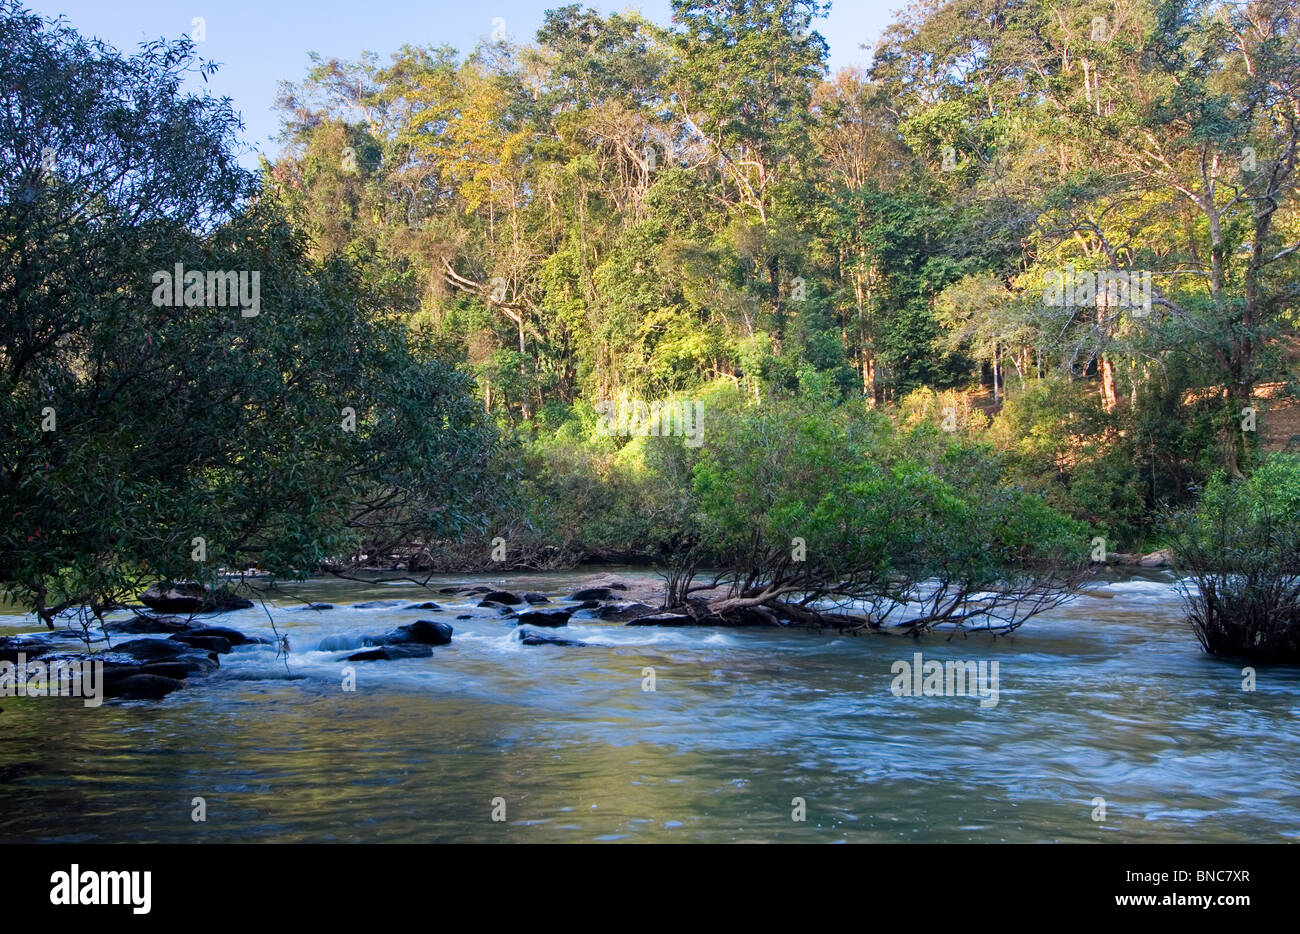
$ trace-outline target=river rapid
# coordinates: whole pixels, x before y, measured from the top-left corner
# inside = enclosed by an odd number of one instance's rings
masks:
[[[1300,838],[1300,670],[1258,666],[1254,691],[1243,690],[1242,664],[1207,657],[1188,628],[1169,572],[1097,578],[1076,601],[1031,621],[1009,638],[852,636],[784,630],[633,627],[579,616],[552,634],[589,643],[588,647],[523,646],[511,619],[436,590],[460,582],[564,596],[578,586],[607,580],[654,581],[644,569],[433,578],[428,586],[322,579],[287,585],[263,607],[218,615],[212,623],[291,642],[287,657],[273,645],[241,647],[222,657],[220,670],[159,701],[109,701],[93,709],[72,698],[0,697],[0,841],[349,842],[805,841],[810,842],[1293,842]],[[998,662],[996,705],[971,690],[964,696],[897,696],[897,671],[918,652],[927,660]],[[429,658],[349,663],[341,660],[362,638],[421,618],[449,621],[456,635]],[[31,616],[0,614],[0,637],[39,630]],[[404,609],[427,599],[443,605],[440,611]],[[347,666],[355,668],[355,691],[343,690]],[[306,610],[304,601],[331,602],[331,610]],[[202,798],[207,820],[195,821],[196,798]]]

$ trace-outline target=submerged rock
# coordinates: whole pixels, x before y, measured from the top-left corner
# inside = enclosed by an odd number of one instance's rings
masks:
[[[132,674],[125,677],[114,679],[104,678],[104,696],[128,699],[159,699],[185,686],[182,680],[153,674]]]
[[[416,643],[385,645],[355,653],[347,657],[347,661],[359,661],[392,660],[401,658],[424,657],[432,656],[433,650],[431,645]]]
[[[417,604],[411,604],[403,608],[406,610],[430,610],[437,611],[443,608],[435,602],[431,601]]]
[[[555,609],[553,610],[531,610],[520,614],[516,620],[516,625],[533,625],[547,627],[558,627],[567,625],[571,615],[570,610]]]
[[[551,645],[577,647],[586,647],[590,644],[581,641],[564,639],[529,630],[517,630],[520,634],[520,642],[525,645]]]
[[[400,601],[384,600],[369,601],[351,604],[349,608],[356,609],[371,609],[395,607],[400,605]]]
[[[307,610],[321,612],[319,611],[333,610],[335,605],[327,603],[311,603],[299,609],[303,610]]]
[[[688,614],[667,612],[669,613],[655,613],[638,617],[627,622],[627,626],[684,626],[693,625],[696,621]]]

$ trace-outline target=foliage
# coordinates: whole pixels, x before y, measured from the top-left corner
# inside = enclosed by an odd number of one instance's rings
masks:
[[[1215,475],[1202,492],[1195,508],[1171,516],[1172,537],[1180,570],[1188,574],[1190,584],[1185,590],[1191,625],[1204,649],[1211,654],[1295,663],[1300,660],[1300,458],[1280,453],[1272,455],[1246,480],[1233,480],[1222,472]]]
[[[433,358],[343,257],[312,262],[304,239],[236,166],[233,150],[237,121],[227,102],[182,94],[179,81],[195,61],[190,42],[150,44],[128,57],[5,4],[0,78],[13,120],[0,129],[5,202],[0,207],[0,298],[9,310],[2,320],[0,498],[8,520],[0,534],[0,585],[48,620],[69,605],[113,606],[149,578],[209,579],[220,569],[258,568],[277,574],[302,574],[357,550],[423,542],[473,526],[495,441],[462,376]],[[159,295],[157,281],[180,265],[191,271],[236,271],[245,276],[239,300],[261,295],[253,307],[187,294],[178,306]]]

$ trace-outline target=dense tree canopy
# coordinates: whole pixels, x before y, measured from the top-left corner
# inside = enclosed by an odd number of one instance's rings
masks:
[[[770,586],[790,575],[779,559],[796,536],[866,573],[876,549],[892,553],[857,599],[893,599],[947,555],[964,594],[989,585],[1008,561],[1067,567],[1081,541],[1155,545],[1160,507],[1183,502],[1214,472],[1248,473],[1293,406],[1300,229],[1295,170],[1300,131],[1300,41],[1294,2],[955,0],[906,8],[875,47],[870,66],[829,74],[817,0],[673,0],[671,23],[568,6],[549,11],[532,43],[486,42],[465,53],[434,42],[348,60],[321,57],[280,95],[284,149],[257,180],[237,168],[237,121],[228,103],[180,91],[195,60],[188,42],[150,44],[128,57],[5,3],[0,81],[9,118],[1,132],[4,335],[4,498],[14,518],[0,542],[0,578],[43,606],[119,591],[130,574],[195,575],[188,542],[205,536],[213,565],[300,569],[364,554],[446,566],[482,565],[490,537],[509,538],[514,564],[695,555]],[[153,273],[183,268],[261,271],[261,313],[150,303]],[[609,406],[653,401],[707,410],[703,444],[601,429]],[[1045,537],[1032,544],[1016,516],[1036,517]],[[521,494],[487,499],[482,480]]]
[[[269,169],[277,192],[321,252],[370,256],[369,274],[404,293],[409,314],[475,373],[484,406],[507,424],[532,424],[548,406],[625,396],[661,398],[726,379],[758,401],[808,390],[891,403],[920,387],[988,392],[992,410],[1044,381],[1093,387],[1067,396],[1093,426],[1113,471],[1086,455],[1060,466],[1058,499],[1069,502],[1073,479],[1125,472],[1145,479],[1082,495],[1073,511],[1128,538],[1147,534],[1143,516],[1218,465],[1236,473],[1254,461],[1258,437],[1237,427],[1261,390],[1284,376],[1297,299],[1296,144],[1300,131],[1296,10],[1292,2],[1037,2],[1033,0],[958,0],[905,10],[879,43],[870,69],[827,74],[819,4],[805,0],[675,0],[670,26],[568,6],[550,12],[533,45],[484,44],[463,58],[445,47],[402,48],[390,60],[321,61],[303,83],[284,87],[286,154]],[[1053,282],[1067,282],[1064,300],[1044,300]]]

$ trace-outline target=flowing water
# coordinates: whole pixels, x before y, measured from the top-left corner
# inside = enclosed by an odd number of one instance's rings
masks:
[[[592,643],[589,647],[524,646],[512,637],[514,623],[472,603],[407,584],[318,580],[285,587],[268,609],[293,650],[286,658],[272,646],[242,647],[222,657],[220,670],[159,701],[108,701],[96,709],[69,698],[0,697],[0,841],[448,841],[1282,842],[1300,839],[1300,770],[1297,765],[1300,670],[1259,666],[1255,691],[1243,690],[1242,665],[1205,656],[1184,622],[1171,576],[1157,573],[1095,581],[1078,601],[1032,621],[1011,638],[912,639],[759,629],[653,629],[577,618],[555,634]],[[892,666],[918,651],[927,659],[998,661],[997,704],[981,705],[979,696],[894,696]],[[355,664],[356,690],[343,691],[343,648],[416,618],[445,619],[455,627],[454,641],[427,658]],[[431,588],[464,581],[564,596],[591,573],[433,579]],[[266,612],[261,607],[219,616],[213,623],[273,637]],[[0,615],[0,636],[38,631],[30,618]],[[602,577],[637,582],[653,575],[621,569]],[[196,796],[206,800],[206,822],[193,821]],[[302,600],[333,602],[333,610],[305,610]],[[433,598],[443,611],[403,609]],[[358,609],[347,605],[377,599],[394,605]]]

